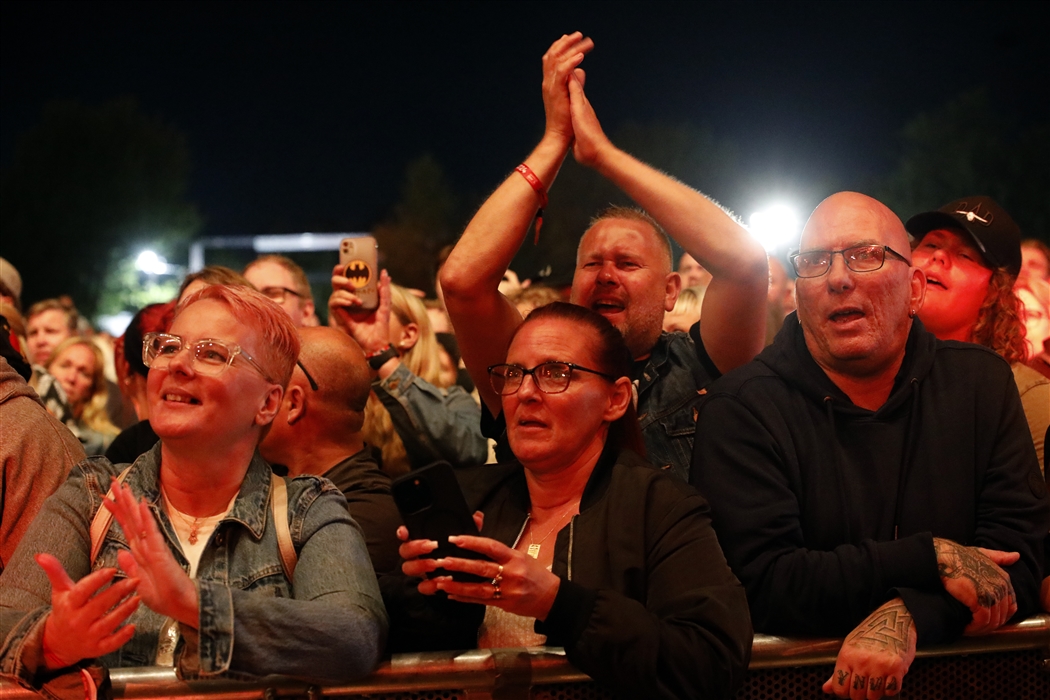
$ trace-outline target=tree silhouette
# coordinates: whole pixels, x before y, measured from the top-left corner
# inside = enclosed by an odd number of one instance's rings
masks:
[[[113,262],[145,243],[171,256],[171,246],[192,236],[202,224],[195,208],[184,199],[191,164],[184,134],[158,118],[146,116],[132,98],[120,98],[94,107],[71,101],[52,102],[44,108],[41,122],[19,138],[11,165],[0,178],[0,228],[3,232],[1,253],[20,269],[24,280],[23,301],[28,303],[63,293],[70,294],[83,314],[94,316],[107,272]]]

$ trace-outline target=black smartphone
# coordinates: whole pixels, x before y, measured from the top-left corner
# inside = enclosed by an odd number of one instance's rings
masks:
[[[452,535],[480,535],[451,466],[441,461],[411,472],[395,479],[392,484],[393,498],[412,539],[425,539],[437,541],[438,547],[425,558],[437,558],[450,557],[489,560],[485,555],[453,545],[447,539]],[[490,579],[470,574],[437,569],[430,576],[452,575],[453,580],[467,582],[482,582]]]

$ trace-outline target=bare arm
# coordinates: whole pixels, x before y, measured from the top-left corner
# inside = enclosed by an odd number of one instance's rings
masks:
[[[540,202],[538,195],[520,173],[512,172],[475,214],[442,269],[440,279],[450,319],[455,329],[463,359],[482,399],[495,416],[501,411],[499,397],[490,388],[486,371],[487,366],[503,362],[511,334],[522,321],[517,309],[497,291],[501,279],[528,232]],[[559,38],[543,57],[543,94],[547,123],[544,136],[525,162],[546,187],[550,188],[568,152],[573,138],[566,81],[594,45],[578,32]]]
[[[701,193],[636,159],[618,148],[606,137],[584,92],[582,81],[573,79],[570,84],[573,132],[575,136],[574,154],[577,161],[594,169],[615,184],[650,214],[683,248],[712,273],[713,279],[704,298],[701,332],[706,350],[720,371],[725,372],[751,360],[762,348],[765,334],[768,269],[765,253],[760,244],[721,208]]]

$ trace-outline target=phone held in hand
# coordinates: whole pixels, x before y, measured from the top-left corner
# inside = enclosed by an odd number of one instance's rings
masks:
[[[362,302],[362,309],[373,310],[378,307],[378,297],[377,284],[379,275],[378,264],[378,243],[372,235],[361,235],[341,239],[339,253],[343,276],[349,279],[354,288],[354,292]]]
[[[439,547],[424,557],[433,559],[448,557],[488,560],[486,556],[454,545],[447,540],[452,535],[480,535],[451,466],[446,462],[437,462],[399,477],[392,482],[393,498],[408,530],[410,539],[424,539],[436,541]],[[438,569],[431,573],[431,577],[451,575],[454,580],[465,582],[481,582],[489,579],[469,574]]]

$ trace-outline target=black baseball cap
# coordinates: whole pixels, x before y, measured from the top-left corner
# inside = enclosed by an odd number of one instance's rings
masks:
[[[1011,275],[1018,275],[1021,266],[1020,229],[1008,213],[988,196],[972,196],[952,202],[935,211],[920,213],[910,218],[905,225],[906,230],[918,239],[932,230],[944,228],[956,229],[960,228],[968,232],[991,267],[1004,267]]]

